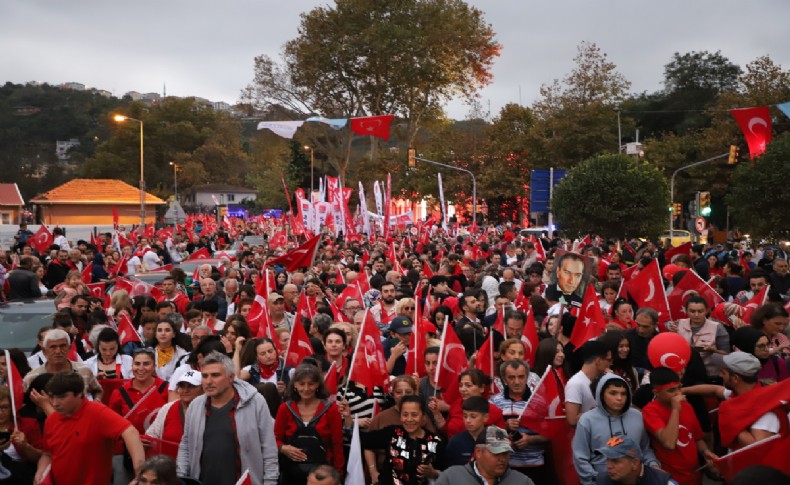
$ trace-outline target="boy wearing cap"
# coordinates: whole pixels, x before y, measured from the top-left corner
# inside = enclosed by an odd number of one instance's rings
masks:
[[[456,465],[449,468],[440,474],[439,478],[435,481],[435,485],[478,485],[482,483],[502,485],[534,485],[533,481],[528,477],[509,468],[509,455],[513,450],[507,432],[497,426],[489,426],[480,432],[477,438],[472,461],[464,465]]]
[[[709,450],[703,438],[703,433],[694,411],[681,392],[680,378],[674,371],[665,367],[658,367],[651,372],[650,377],[655,400],[646,405],[642,410],[645,427],[649,434],[653,449],[664,470],[682,485],[700,485],[703,481],[698,469],[699,464],[700,453],[710,465],[717,456]]]
[[[639,446],[628,436],[615,436],[607,441],[606,445],[596,450],[596,453],[606,458],[606,470],[599,473],[596,480],[596,485],[679,485],[676,481],[671,478],[669,474],[659,469],[647,466],[643,462],[643,456]]]
[[[397,376],[405,374],[406,368],[406,360],[405,355],[407,351],[413,328],[412,322],[408,317],[402,316],[396,316],[390,323],[389,327],[391,338],[384,342],[384,353],[387,360],[387,370],[390,375]]]

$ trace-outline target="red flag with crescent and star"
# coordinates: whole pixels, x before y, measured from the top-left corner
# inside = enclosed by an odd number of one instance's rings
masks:
[[[455,402],[460,396],[458,385],[460,374],[468,368],[468,362],[464,347],[453,328],[446,319],[443,328],[439,355],[437,363],[435,381],[438,387],[443,390],[444,401],[450,403]]]
[[[634,301],[639,308],[645,307],[649,307],[655,310],[659,316],[659,325],[663,327],[663,324],[670,320],[670,313],[665,290],[658,261],[654,259],[647,265],[632,279],[624,283],[623,288]]]
[[[385,392],[389,392],[389,375],[387,370],[383,347],[381,340],[381,334],[369,309],[365,309],[365,314],[350,367],[349,380],[365,387],[369,396],[373,395],[374,387],[381,387]]]
[[[708,308],[713,308],[719,303],[724,301],[722,297],[709,285],[694,272],[689,270],[685,273],[667,296],[671,315],[676,319],[683,318],[687,318],[685,310],[685,302],[693,295],[698,295],[702,297],[706,300]]]
[[[587,285],[583,302],[573,329],[570,339],[570,341],[577,349],[586,342],[591,339],[596,338],[604,332],[606,323],[593,285]]]
[[[42,224],[37,231],[29,241],[29,244],[41,254],[46,254],[49,247],[53,244],[54,238],[52,234],[47,228],[46,226]]]
[[[755,107],[730,110],[731,115],[734,117],[745,137],[749,150],[752,159],[761,155],[765,152],[767,145],[771,140],[772,136],[772,125],[769,108],[766,105],[761,107]]]
[[[277,258],[271,260],[267,263],[270,267],[281,263],[287,271],[296,271],[304,267],[312,267],[321,237],[322,236],[318,235],[312,238],[302,245],[295,249]]]
[[[351,130],[358,135],[370,135],[388,141],[390,136],[390,127],[391,123],[394,118],[394,115],[382,115],[380,116],[374,116],[351,118],[350,123]]]

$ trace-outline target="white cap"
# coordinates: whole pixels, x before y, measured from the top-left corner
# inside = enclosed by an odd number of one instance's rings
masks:
[[[183,382],[188,383],[194,386],[201,386],[202,380],[202,376],[200,372],[195,370],[187,370],[180,375],[176,381],[176,385]]]

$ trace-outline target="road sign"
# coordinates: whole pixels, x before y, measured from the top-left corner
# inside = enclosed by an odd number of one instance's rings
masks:
[[[697,232],[701,234],[705,231],[706,227],[706,221],[704,217],[697,217],[695,220],[695,228]]]
[[[558,184],[560,180],[566,176],[566,170],[554,169],[552,175],[550,169],[531,169],[530,194],[530,212],[537,212],[546,213],[549,209],[551,193],[551,189]],[[553,182],[553,187],[550,183]]]

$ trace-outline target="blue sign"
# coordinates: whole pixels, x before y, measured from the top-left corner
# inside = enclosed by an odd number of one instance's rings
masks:
[[[554,169],[552,174],[549,169],[533,169],[531,172],[530,195],[530,212],[540,212],[545,213],[549,211],[549,207],[551,194],[551,189],[558,184],[560,180],[566,176],[566,170]],[[553,185],[550,184],[553,180]]]

